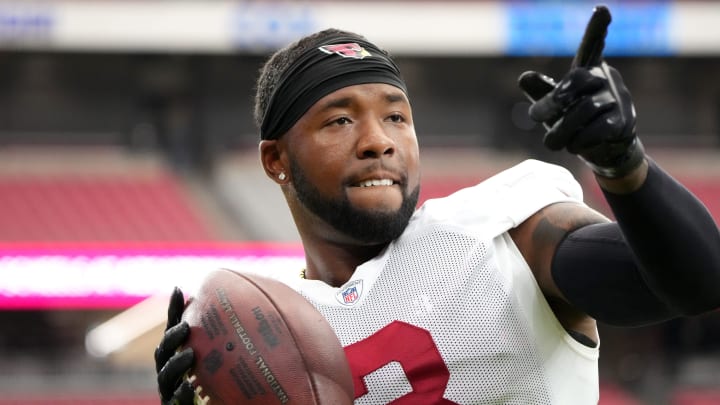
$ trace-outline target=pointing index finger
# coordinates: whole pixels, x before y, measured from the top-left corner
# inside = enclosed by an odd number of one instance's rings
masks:
[[[595,7],[592,15],[586,27],[586,29],[572,64],[573,67],[588,67],[601,65],[602,60],[602,54],[605,44],[605,40],[607,33],[607,29],[611,21],[611,14],[607,7],[601,5]]]

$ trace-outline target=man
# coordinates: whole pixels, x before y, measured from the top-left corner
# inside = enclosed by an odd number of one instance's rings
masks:
[[[580,186],[564,168],[528,159],[478,185],[416,207],[420,180],[419,152],[407,90],[392,57],[361,36],[331,29],[311,35],[274,54],[263,68],[258,82],[255,114],[261,134],[260,155],[266,174],[282,188],[305,248],[307,268],[298,279],[287,281],[323,313],[344,345],[355,382],[356,403],[470,404],[586,404],[598,402],[598,339],[596,321],[622,326],[642,325],[712,310],[720,307],[720,232],[703,204],[647,157],[635,132],[635,114],[630,96],[618,72],[603,61],[602,52],[610,12],[598,6],[570,70],[559,83],[534,71],[523,74],[518,84],[533,102],[529,115],[548,128],[544,140],[547,147],[576,154],[591,167],[618,221],[614,223],[582,203]],[[193,363],[192,349],[174,353],[189,334],[187,324],[181,321],[183,294],[176,288],[169,309],[168,329],[156,353],[159,386],[163,403],[192,403],[192,389],[181,378]]]

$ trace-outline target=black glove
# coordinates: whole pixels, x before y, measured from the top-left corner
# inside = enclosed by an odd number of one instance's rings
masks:
[[[622,177],[637,168],[644,160],[644,150],[640,141],[636,136],[636,115],[630,94],[617,70],[605,63],[602,56],[608,26],[611,20],[609,10],[603,6],[597,6],[593,13],[569,72],[557,84],[552,78],[533,71],[523,73],[519,79],[519,86],[533,103],[529,110],[530,118],[545,125],[544,145],[553,150],[565,149],[569,152],[580,156],[598,175],[610,178]]]
[[[190,331],[189,325],[184,321],[180,322],[185,305],[184,298],[182,291],[176,287],[171,296],[168,308],[168,318],[165,333],[154,353],[159,391],[162,405],[193,405],[195,393],[192,386],[185,376],[193,365],[195,355],[190,347],[178,352],[178,350],[187,339]]]

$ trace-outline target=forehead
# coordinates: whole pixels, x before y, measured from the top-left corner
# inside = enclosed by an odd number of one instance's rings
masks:
[[[328,109],[343,107],[347,107],[355,103],[359,103],[366,100],[373,103],[388,104],[402,103],[409,104],[408,96],[400,89],[392,85],[381,83],[369,83],[349,86],[336,90],[328,94],[321,98],[309,109],[308,113],[319,112]]]

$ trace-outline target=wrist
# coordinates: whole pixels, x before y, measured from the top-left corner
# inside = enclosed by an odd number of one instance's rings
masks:
[[[583,161],[590,167],[597,176],[612,179],[622,178],[627,176],[638,168],[645,160],[645,153],[644,148],[641,142],[637,137],[633,137],[629,144],[622,145],[618,145],[607,147],[603,153],[613,155],[611,149],[621,147],[621,152],[611,158],[593,158],[580,156]]]
[[[637,190],[644,184],[648,174],[649,164],[647,160],[643,157],[639,164],[632,170],[621,177],[612,178],[603,176],[596,172],[595,177],[600,187],[607,192],[619,195],[628,194]]]

